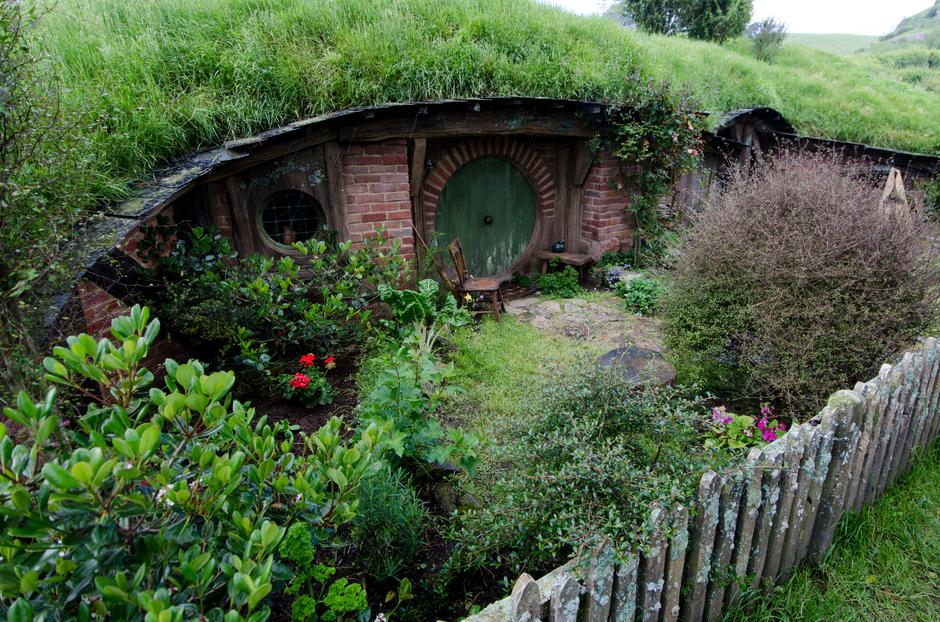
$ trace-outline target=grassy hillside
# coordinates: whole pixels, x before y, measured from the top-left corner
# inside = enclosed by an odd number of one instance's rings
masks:
[[[936,93],[940,93],[940,0],[934,6],[901,21],[894,30],[857,56],[858,60],[874,70],[884,72],[902,81]]]
[[[912,43],[922,43],[934,48],[940,47],[940,0],[938,0],[933,6],[912,16],[903,19],[893,31],[881,38],[882,45],[902,45]]]
[[[625,96],[629,86],[623,77],[635,73],[690,86],[704,109],[720,111],[738,107],[765,105],[779,108],[801,132],[920,151],[940,152],[940,97],[891,78],[881,70],[796,45],[786,46],[773,66],[754,60],[744,42],[725,47],[682,39],[648,36],[628,31],[603,18],[584,18],[526,0],[333,0],[152,0],[135,4],[120,0],[58,0],[39,33],[61,75],[67,105],[97,112],[104,121],[91,135],[93,156],[100,165],[103,195],[169,157],[305,116],[356,105],[429,98],[525,94],[615,101]]]
[[[852,54],[861,50],[878,41],[879,37],[872,35],[834,34],[794,33],[787,33],[787,41],[799,44],[835,55],[844,56]]]

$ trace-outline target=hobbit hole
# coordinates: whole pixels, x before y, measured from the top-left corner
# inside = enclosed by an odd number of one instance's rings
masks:
[[[242,256],[263,253],[276,256],[290,253],[290,244],[335,231],[337,238],[359,246],[381,229],[387,239],[401,244],[402,255],[412,258],[422,251],[422,241],[446,246],[455,235],[460,238],[474,275],[507,279],[516,271],[526,273],[538,268],[537,255],[563,239],[568,251],[598,258],[606,251],[630,250],[637,225],[629,208],[633,189],[623,176],[623,166],[609,151],[589,149],[607,123],[606,107],[599,103],[516,97],[392,104],[337,112],[303,120],[184,158],[129,201],[111,208],[101,225],[99,246],[89,252],[82,282],[77,288],[85,319],[92,332],[106,333],[110,318],[135,299],[135,268],[142,260],[136,251],[142,224],[165,218],[182,227],[215,227]],[[934,177],[940,165],[935,157],[797,136],[779,113],[766,108],[729,112],[714,131],[703,133],[703,165],[679,178],[669,209],[693,208],[721,178],[753,154],[795,141],[806,148],[842,148],[848,156],[864,158],[876,165],[897,167],[908,178]]]

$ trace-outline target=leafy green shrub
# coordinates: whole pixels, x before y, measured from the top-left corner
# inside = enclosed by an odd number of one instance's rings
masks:
[[[663,289],[661,282],[656,278],[638,277],[627,282],[617,281],[614,288],[618,295],[624,298],[627,308],[633,312],[648,315],[654,314],[658,308]]]
[[[677,367],[713,384],[707,388],[717,392],[739,391],[781,404],[790,411],[814,411],[830,392],[872,374],[883,361],[912,342],[937,312],[936,277],[923,223],[904,210],[880,207],[881,180],[862,178],[836,154],[783,152],[730,181],[697,220],[688,235],[664,304],[668,344],[677,360]]]
[[[22,391],[4,415],[29,432],[29,443],[17,445],[0,424],[0,580],[0,609],[14,610],[25,619],[58,619],[173,620],[193,619],[203,615],[212,620],[263,622],[270,613],[264,599],[284,580],[284,568],[273,559],[288,523],[301,521],[317,531],[319,542],[330,543],[336,528],[355,518],[358,484],[383,468],[377,448],[385,431],[374,425],[360,429],[353,440],[346,440],[340,419],[334,418],[313,435],[296,437],[287,423],[270,424],[230,395],[236,379],[232,372],[207,373],[201,363],[165,361],[165,390],[151,386],[155,376],[142,364],[159,332],[159,321],[149,321],[149,310],[135,305],[130,315],[112,321],[112,341],[83,334],[71,338],[43,362],[49,380],[82,394],[89,401],[85,414],[66,423],[56,410],[56,390],[50,389],[43,400],[34,401]],[[302,454],[292,453],[298,444],[306,447]]]
[[[408,338],[403,346],[393,351],[379,354],[382,370],[378,375],[371,390],[356,410],[362,423],[393,428],[382,443],[410,469],[422,469],[432,463],[453,463],[472,471],[478,459],[476,452],[477,438],[455,427],[444,427],[434,416],[441,399],[460,390],[445,383],[453,374],[453,364],[442,365],[433,352],[433,329],[429,329],[420,328]]]
[[[702,403],[673,388],[639,390],[626,386],[615,373],[591,365],[545,390],[543,394],[527,406],[515,438],[495,450],[500,470],[482,491],[484,508],[458,514],[452,536],[457,543],[450,567],[458,571],[483,567],[517,573],[523,569],[544,568],[599,536],[608,536],[624,548],[645,541],[645,523],[653,503],[669,504],[689,498],[702,470],[722,456],[704,448],[700,425],[704,414]]]
[[[387,469],[361,484],[359,492],[360,503],[353,524],[352,538],[357,550],[357,558],[364,562],[364,566],[371,576],[381,580],[396,576],[404,569],[409,568],[422,541],[426,511],[407,474],[402,469]]]
[[[766,62],[771,62],[778,52],[786,37],[786,25],[772,18],[772,16],[751,24],[747,29],[746,36],[751,40],[755,57],[759,60]]]
[[[382,233],[366,241],[361,248],[353,249],[351,242],[312,240],[293,245],[300,257],[283,257],[277,260],[259,255],[237,260],[227,243],[214,233],[195,228],[187,234],[173,228],[146,232],[148,255],[158,263],[154,278],[166,285],[166,296],[153,302],[169,320],[172,333],[185,337],[190,344],[200,346],[206,355],[216,355],[219,363],[236,365],[255,387],[273,392],[282,386],[281,377],[292,370],[296,358],[311,351],[319,355],[346,354],[362,345],[374,328],[369,304],[379,299],[378,287],[389,289],[407,275],[407,261],[401,256],[397,242],[387,248]]]
[[[427,326],[436,323],[441,326],[456,327],[467,325],[472,321],[472,317],[466,309],[459,306],[455,298],[448,292],[441,292],[439,283],[431,278],[419,281],[417,290],[397,289],[383,283],[378,288],[380,299],[391,307],[395,326],[400,330],[410,331],[415,323]]]
[[[358,618],[361,613],[369,612],[365,589],[359,584],[350,582],[345,577],[329,582],[336,572],[336,568],[318,563],[314,565],[315,548],[311,531],[308,525],[302,522],[296,522],[288,530],[278,550],[281,557],[291,563],[293,572],[290,582],[284,591],[287,596],[296,596],[291,606],[291,617],[294,622],[315,622],[319,620],[331,620],[339,622]]]
[[[578,282],[578,272],[571,266],[566,265],[563,269],[559,271],[549,272],[540,276],[538,282],[538,286],[541,292],[547,296],[563,298],[571,298],[583,292]],[[552,260],[552,266],[557,265],[557,260]]]

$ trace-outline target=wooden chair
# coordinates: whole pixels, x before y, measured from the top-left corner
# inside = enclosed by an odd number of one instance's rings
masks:
[[[503,300],[498,280],[494,278],[477,278],[467,275],[466,261],[459,238],[455,237],[449,246],[449,251],[455,267],[457,278],[456,286],[458,291],[457,298],[463,304],[463,296],[467,294],[475,297],[480,294],[488,294],[491,302],[491,310],[498,322],[500,318],[500,310],[505,311]],[[489,311],[479,311],[484,313]]]

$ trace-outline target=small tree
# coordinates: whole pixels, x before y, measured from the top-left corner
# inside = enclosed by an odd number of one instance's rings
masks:
[[[763,62],[771,62],[776,55],[786,37],[786,25],[771,18],[766,18],[760,21],[753,23],[748,27],[746,34],[752,43],[755,57]]]
[[[685,26],[685,32],[692,38],[711,41],[722,42],[743,35],[754,9],[752,0],[687,0],[682,13],[682,20]]]
[[[657,34],[686,34],[693,38],[721,42],[743,34],[752,14],[752,0],[621,0],[619,4],[620,11],[645,31]]]

